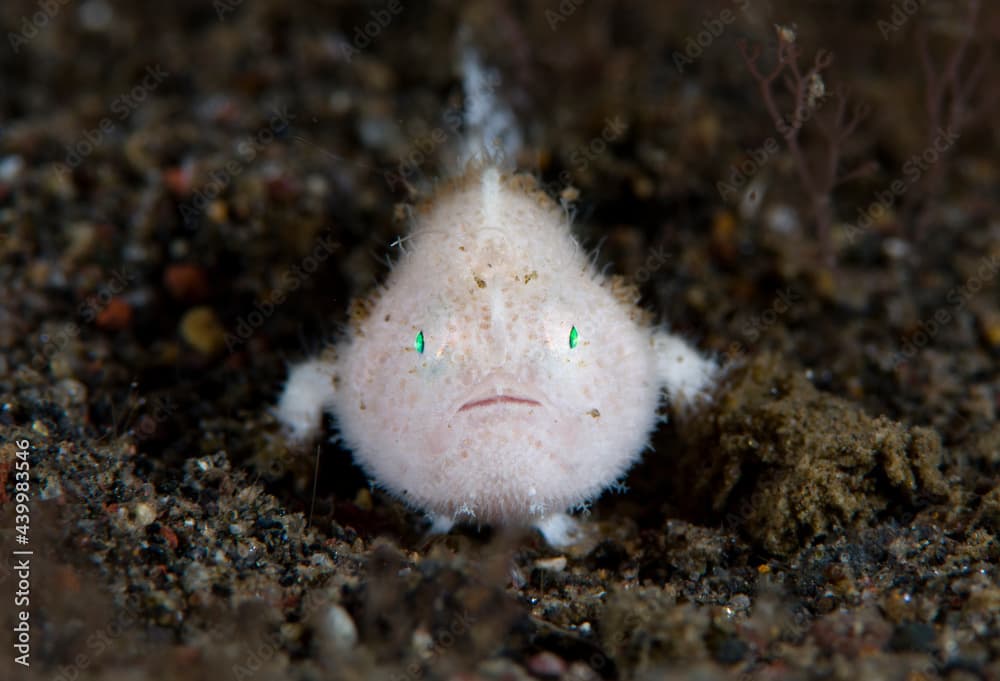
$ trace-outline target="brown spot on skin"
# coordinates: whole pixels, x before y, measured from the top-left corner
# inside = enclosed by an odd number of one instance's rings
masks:
[[[349,304],[348,313],[350,322],[354,331],[359,332],[364,321],[368,319],[380,296],[377,292],[369,296],[363,297],[353,298]]]
[[[364,402],[362,400],[359,405],[360,410],[366,410],[366,406]]]
[[[651,312],[637,305],[640,295],[638,287],[627,281],[622,275],[613,275],[609,279],[607,284],[612,294],[621,304],[627,308],[631,320],[642,326],[651,324],[653,316]]]
[[[532,279],[537,279],[538,275],[537,271],[533,271],[524,275],[524,282],[525,284],[529,283]]]
[[[592,417],[596,419],[600,417],[600,413],[598,409],[594,408],[587,413]]]
[[[622,303],[628,305],[635,305],[640,298],[640,294],[637,286],[629,282],[622,275],[613,275],[609,281],[609,286],[612,294]]]
[[[482,289],[486,288],[486,283],[484,279],[477,275],[473,275],[475,281],[478,288]]]

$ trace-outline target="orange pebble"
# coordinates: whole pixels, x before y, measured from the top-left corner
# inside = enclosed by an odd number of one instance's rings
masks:
[[[176,534],[172,529],[165,525],[162,525],[160,529],[161,534],[172,549],[177,549],[179,542],[179,540]]]
[[[133,317],[133,311],[130,304],[120,297],[114,297],[108,303],[105,308],[100,311],[96,318],[97,327],[107,330],[122,330],[130,325]]]
[[[198,302],[207,297],[209,289],[208,279],[203,268],[193,263],[176,263],[167,267],[164,276],[164,284],[172,297],[177,300],[185,302]]]

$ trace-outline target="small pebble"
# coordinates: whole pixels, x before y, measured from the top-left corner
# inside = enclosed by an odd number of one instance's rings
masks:
[[[345,651],[354,648],[358,641],[358,633],[354,622],[349,613],[340,604],[333,604],[326,611],[320,622],[319,633],[323,641],[331,646],[334,650]]]
[[[202,354],[208,356],[214,355],[223,348],[225,340],[225,330],[213,309],[206,306],[194,307],[187,312],[181,320],[180,329],[181,336],[189,345]]]
[[[207,208],[206,213],[210,220],[217,224],[224,224],[228,219],[229,212],[227,203],[221,200],[217,200],[210,203]]]
[[[136,523],[144,527],[152,523],[156,518],[156,510],[152,505],[144,502],[140,502],[135,505],[134,514]]]
[[[715,213],[712,224],[712,244],[715,251],[720,258],[727,261],[735,259],[737,254],[737,223],[734,214],[727,210],[722,210]]]
[[[783,205],[776,205],[769,209],[765,217],[765,224],[773,232],[784,235],[789,235],[800,231],[800,222],[798,214],[794,209],[789,206]]]
[[[164,525],[161,528],[160,532],[168,544],[172,549],[176,549],[180,543],[177,534],[168,526]]]
[[[373,507],[373,502],[371,494],[367,488],[360,488],[357,493],[354,499],[354,504],[360,509],[364,511],[371,511]]]
[[[977,311],[977,318],[984,341],[993,348],[1000,347],[1000,314],[989,308],[983,307]]]
[[[751,599],[745,594],[736,594],[731,600],[730,605],[733,610],[746,612],[749,611],[751,604]]]
[[[182,588],[188,593],[193,593],[211,588],[212,575],[205,566],[193,561],[182,573],[180,579]]]
[[[163,174],[163,181],[167,188],[174,194],[178,196],[185,197],[190,193],[192,185],[192,168],[189,163],[166,170]]]
[[[894,237],[888,237],[882,243],[882,251],[888,257],[894,260],[901,260],[909,256],[912,249],[908,241]]]
[[[429,632],[423,627],[418,627],[413,632],[411,640],[411,646],[414,652],[422,658],[427,658],[431,653],[434,643],[433,638]]]
[[[24,162],[21,156],[15,155],[0,158],[0,181],[8,182],[17,178],[20,174],[24,167]]]
[[[63,257],[69,260],[77,261],[87,257],[92,253],[98,242],[98,226],[91,222],[75,222],[67,228],[69,242],[63,252]]]
[[[114,16],[114,12],[111,6],[103,0],[90,0],[81,4],[78,10],[78,15],[81,25],[88,30],[97,32],[106,30],[110,25]]]
[[[558,656],[548,651],[543,651],[529,658],[527,662],[527,668],[533,675],[549,678],[559,678],[566,672],[567,668],[566,662]]]
[[[535,567],[537,568],[554,572],[561,572],[567,567],[567,559],[564,555],[551,558],[535,560]]]
[[[72,378],[64,378],[57,383],[53,391],[53,401],[61,407],[65,409],[76,406],[85,405],[87,398],[87,389],[85,385],[79,381]]]
[[[118,331],[126,328],[131,324],[133,317],[133,311],[131,305],[124,299],[120,297],[114,297],[108,303],[98,314],[96,318],[96,323],[99,328],[111,331]]]
[[[207,277],[203,268],[193,263],[174,263],[167,267],[164,274],[164,284],[172,297],[177,300],[184,302],[197,302],[207,298],[209,287]]]

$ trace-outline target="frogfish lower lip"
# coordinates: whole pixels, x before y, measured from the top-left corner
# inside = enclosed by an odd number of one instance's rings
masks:
[[[515,396],[501,394],[482,399],[477,399],[465,403],[459,408],[458,412],[470,410],[475,408],[498,404],[520,404],[532,406],[541,406],[541,403],[533,399]]]

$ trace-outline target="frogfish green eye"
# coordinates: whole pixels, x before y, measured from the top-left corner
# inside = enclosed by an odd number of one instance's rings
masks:
[[[416,351],[420,354],[422,354],[424,350],[424,338],[422,330],[416,335],[414,342],[414,347]]]
[[[575,326],[573,326],[570,331],[569,336],[569,346],[571,349],[576,347],[578,343],[579,339],[579,335],[577,330]]]

